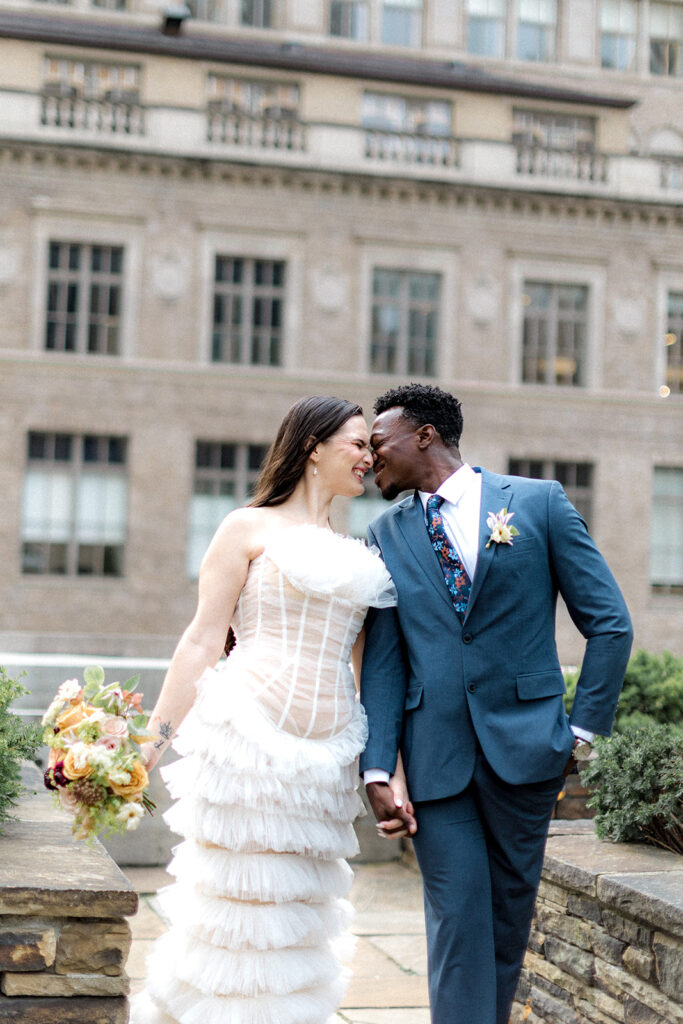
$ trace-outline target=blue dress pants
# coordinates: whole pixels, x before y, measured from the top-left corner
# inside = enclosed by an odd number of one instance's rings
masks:
[[[534,784],[511,785],[498,778],[478,750],[473,777],[464,792],[445,799],[414,803],[418,829],[413,841],[423,880],[428,953],[429,990],[432,1024],[507,1024],[524,956],[541,872],[546,836],[555,801],[564,781],[562,776]]]

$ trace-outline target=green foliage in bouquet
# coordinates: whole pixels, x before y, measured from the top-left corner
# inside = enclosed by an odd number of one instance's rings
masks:
[[[644,841],[683,855],[683,731],[666,724],[650,724],[644,726],[624,725],[621,732],[608,739],[598,736],[595,743],[596,758],[589,761],[581,773],[581,781],[592,793],[587,805],[596,809],[595,826],[599,837],[617,842]]]
[[[0,667],[0,823],[11,818],[10,809],[16,805],[23,791],[21,780],[21,761],[33,757],[41,740],[41,727],[37,724],[28,724],[9,710],[12,703],[18,698],[29,692],[20,682],[9,677],[4,668]]]
[[[660,654],[652,654],[640,649],[629,661],[615,717],[614,730],[617,734],[631,726],[643,726],[651,723],[668,724],[681,731],[683,720],[683,659],[667,651]],[[569,713],[573,704],[579,671],[565,674],[566,689],[565,706]]]

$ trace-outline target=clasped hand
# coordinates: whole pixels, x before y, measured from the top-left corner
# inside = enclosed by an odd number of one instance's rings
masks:
[[[377,821],[377,831],[380,837],[394,839],[413,835],[418,831],[412,803],[409,801],[405,779],[400,772],[391,777],[390,782],[371,782],[366,787],[367,795]]]

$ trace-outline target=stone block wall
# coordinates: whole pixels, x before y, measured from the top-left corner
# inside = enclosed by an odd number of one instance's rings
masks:
[[[137,911],[137,894],[100,844],[89,846],[72,838],[69,819],[52,808],[51,798],[40,791],[19,806],[17,820],[7,823],[0,838],[0,1021],[25,1024],[125,1024],[128,1020],[128,980],[124,966],[131,942],[131,930],[126,918]],[[35,771],[27,774],[33,784],[41,779]]]
[[[598,841],[591,821],[552,823],[530,940],[511,1024],[622,1024],[683,1024],[683,857],[641,844],[614,844]]]

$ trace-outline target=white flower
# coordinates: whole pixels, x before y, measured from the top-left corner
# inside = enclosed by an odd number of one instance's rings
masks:
[[[94,748],[84,742],[78,741],[70,747],[72,753],[74,766],[76,770],[80,771],[93,764],[91,754]]]
[[[75,699],[80,696],[82,687],[78,680],[74,678],[74,679],[67,680],[60,685],[57,692],[57,698],[63,701]]]
[[[114,753],[99,742],[90,746],[88,750],[88,763],[95,768],[101,768],[107,773],[114,763]]]
[[[41,721],[43,726],[53,726],[57,716],[63,705],[63,701],[59,698],[55,697],[44,714]]]
[[[132,801],[124,804],[118,812],[117,817],[120,821],[124,822],[127,830],[132,830],[136,828],[144,815],[144,809],[140,803]]]
[[[509,525],[510,520],[514,515],[514,513],[508,513],[507,508],[505,507],[497,513],[490,512],[486,520],[487,526],[491,532],[486,548],[490,547],[491,543],[512,545],[513,541],[512,538],[519,535],[519,531],[513,526]]]
[[[131,776],[130,772],[122,769],[117,769],[108,772],[109,780],[119,785],[126,785],[130,782]]]

